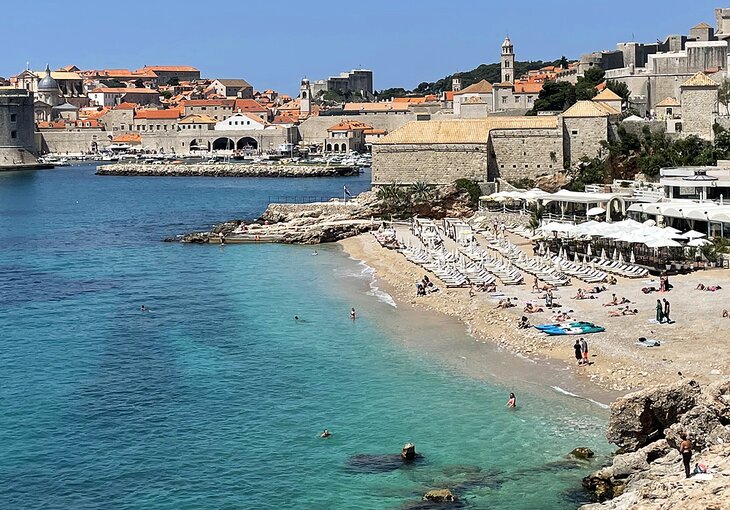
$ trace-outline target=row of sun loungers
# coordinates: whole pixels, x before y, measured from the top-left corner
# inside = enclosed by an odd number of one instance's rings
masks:
[[[434,253],[422,248],[408,247],[400,251],[409,261],[422,267],[435,275],[448,287],[461,287],[469,284],[468,277],[455,268],[453,264],[447,261],[445,257],[440,258]]]
[[[518,285],[523,283],[523,277],[520,271],[510,264],[506,264],[499,259],[491,255],[485,250],[475,245],[471,245],[461,248],[463,254],[473,261],[474,263],[488,271],[495,276],[505,285]]]
[[[587,267],[581,264],[569,261],[556,255],[552,257],[553,264],[560,268],[562,272],[579,279],[588,283],[598,283],[602,282],[607,278],[607,274],[600,270]]]
[[[642,267],[617,261],[602,259],[598,258],[594,258],[592,262],[593,266],[598,269],[621,276],[629,278],[642,278],[648,275],[649,273],[647,269]]]

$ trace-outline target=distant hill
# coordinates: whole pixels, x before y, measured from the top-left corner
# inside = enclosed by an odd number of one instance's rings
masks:
[[[392,97],[403,97],[411,95],[438,94],[445,91],[450,91],[452,87],[452,79],[460,76],[463,88],[484,79],[493,84],[501,81],[501,63],[492,63],[490,64],[482,64],[476,68],[470,71],[457,73],[453,75],[447,76],[434,82],[423,82],[411,91],[400,87],[385,89],[378,91],[376,95],[381,99]],[[536,70],[546,66],[557,66],[564,65],[567,67],[568,60],[564,57],[554,61],[515,61],[515,75],[520,76],[532,70]]]

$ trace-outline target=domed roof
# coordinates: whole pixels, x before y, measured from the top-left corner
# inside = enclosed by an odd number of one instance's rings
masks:
[[[511,40],[510,39],[507,35],[502,45],[502,47],[508,47],[512,46]]]
[[[47,64],[46,71],[46,76],[39,81],[38,86],[38,91],[58,91],[59,87],[58,84],[54,78],[52,78],[50,69]]]

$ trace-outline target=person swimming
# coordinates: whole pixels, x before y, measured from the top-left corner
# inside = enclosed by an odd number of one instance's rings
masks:
[[[350,318],[353,320],[355,320],[357,316],[354,307],[352,309],[351,307]]]
[[[320,433],[320,438],[329,438],[332,434],[325,428],[321,434]]]
[[[140,311],[144,312],[149,311],[149,307],[148,309],[143,303],[140,308]]]
[[[312,254],[312,256],[317,256],[318,254],[317,250],[314,250]]]
[[[507,402],[506,406],[510,408],[516,408],[516,397],[514,393],[510,393],[508,402]]]

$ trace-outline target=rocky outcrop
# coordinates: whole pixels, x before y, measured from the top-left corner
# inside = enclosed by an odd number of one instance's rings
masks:
[[[458,501],[458,497],[452,493],[449,489],[439,489],[428,491],[423,497],[423,501],[429,501],[435,503],[449,503]]]
[[[683,380],[675,383],[630,394],[612,404],[608,432],[608,439],[621,447],[620,453],[614,457],[611,464],[593,473],[583,480],[584,487],[593,493],[599,501],[610,500],[604,503],[584,506],[583,510],[661,509],[679,508],[688,509],[724,508],[730,497],[730,461],[727,457],[730,452],[730,379],[711,384],[703,389],[695,380]],[[678,449],[680,432],[684,432],[693,443],[696,452],[692,462],[702,462],[716,471],[706,481],[685,480]]]
[[[401,456],[404,461],[409,462],[415,460],[417,454],[416,453],[415,445],[411,443],[406,443],[403,447],[401,452]]]
[[[354,175],[359,170],[349,167],[340,167],[313,165],[250,164],[242,163],[214,164],[142,164],[120,163],[119,164],[103,165],[98,166],[95,174],[106,176],[114,175],[119,176],[145,176],[149,177],[158,176],[168,177],[175,176],[211,177],[328,177]]]
[[[587,460],[591,459],[595,455],[593,451],[589,448],[585,447],[577,447],[570,452],[569,455],[571,457],[582,460]]]

